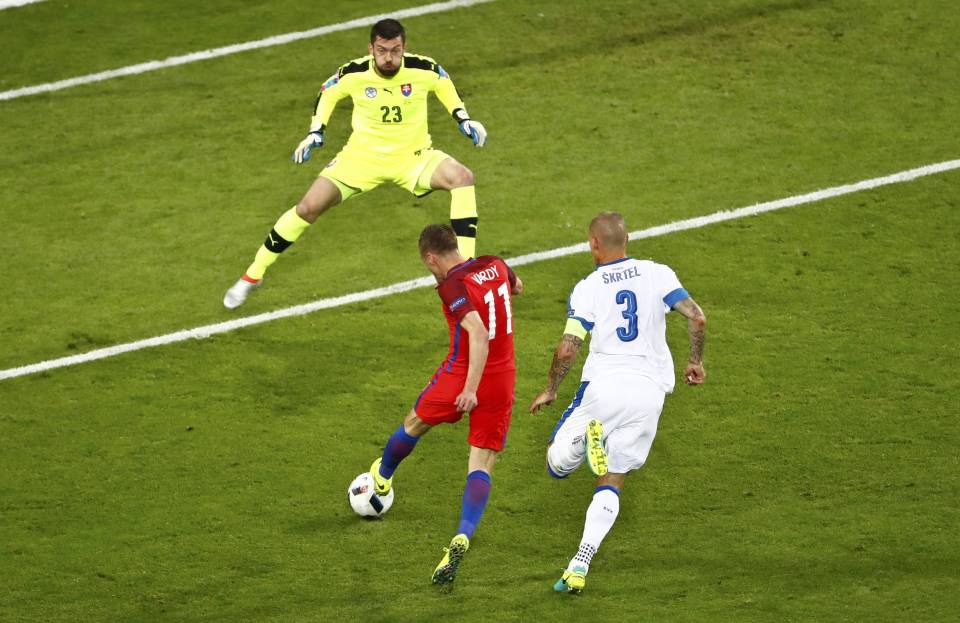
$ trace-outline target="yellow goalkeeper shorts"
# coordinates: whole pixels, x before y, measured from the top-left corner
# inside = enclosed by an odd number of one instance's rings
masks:
[[[332,181],[340,190],[342,201],[360,193],[369,191],[384,183],[393,183],[420,197],[431,192],[430,181],[439,164],[449,156],[442,151],[428,148],[403,156],[377,154],[345,149],[338,153],[335,158],[328,163],[320,175]]]

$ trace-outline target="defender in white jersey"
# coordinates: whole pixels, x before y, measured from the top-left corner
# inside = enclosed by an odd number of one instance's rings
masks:
[[[666,342],[666,315],[674,309],[687,318],[691,349],[683,377],[689,385],[699,385],[706,379],[702,361],[706,321],[702,311],[667,265],[626,257],[627,231],[621,215],[605,211],[591,221],[588,243],[598,268],[575,286],[570,297],[567,324],[550,369],[546,388],[532,401],[531,413],[555,401],[559,385],[572,366],[588,331],[591,336],[589,354],[583,368],[580,387],[554,429],[547,451],[547,469],[551,476],[564,479],[585,461],[598,477],[593,499],[588,509],[580,547],[554,588],[559,591],[580,592],[593,556],[615,520],[619,510],[619,495],[627,474],[646,462],[656,431],[665,396],[673,391],[675,374],[672,357]]]

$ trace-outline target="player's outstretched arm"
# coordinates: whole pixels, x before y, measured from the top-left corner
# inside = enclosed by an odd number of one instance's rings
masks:
[[[690,352],[688,362],[684,371],[684,380],[689,385],[698,385],[704,382],[706,375],[703,366],[703,354],[705,342],[706,317],[702,309],[693,299],[688,297],[676,303],[673,308],[688,319],[688,330],[690,341]]]
[[[324,131],[337,102],[347,96],[347,91],[340,85],[340,70],[329,78],[321,87],[314,106],[314,113],[311,120],[310,129],[306,137],[299,143],[292,156],[292,160],[298,164],[309,161],[312,150],[324,146]]]
[[[565,333],[555,351],[549,372],[547,385],[534,399],[529,408],[529,413],[535,413],[542,407],[550,404],[556,399],[559,386],[572,367],[583,342],[582,338],[569,333]]]
[[[469,358],[467,378],[462,391],[455,400],[456,407],[462,412],[468,412],[477,406],[478,402],[476,393],[478,389],[489,351],[489,334],[477,311],[470,311],[461,321],[461,325],[469,334]]]
[[[474,145],[478,147],[483,147],[487,139],[487,132],[484,126],[478,121],[471,119],[466,111],[465,106],[448,74],[438,66],[438,72],[439,78],[434,87],[435,92],[438,98],[457,123],[460,130],[464,135],[471,139]]]

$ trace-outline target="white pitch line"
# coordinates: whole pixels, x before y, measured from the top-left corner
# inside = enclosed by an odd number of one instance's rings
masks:
[[[0,10],[27,5],[45,1],[43,0],[0,0]]]
[[[457,9],[494,1],[495,0],[449,0],[376,15],[372,15],[309,30],[282,34],[254,41],[226,46],[137,64],[116,69],[57,81],[0,92],[0,101],[9,100],[41,93],[50,92],[125,76],[133,75],[257,49],[281,45],[305,39],[318,37],[337,32],[371,25],[384,18],[402,19]]]
[[[344,295],[228,321],[91,351],[85,353],[41,362],[0,371],[0,380],[17,377],[106,358],[151,347],[166,345],[191,339],[198,339],[272,321],[427,287],[435,285],[433,277],[423,277],[378,288]],[[778,210],[892,184],[900,183],[960,168],[960,160],[951,160],[903,171],[889,175],[740,208],[682,220],[629,233],[631,240],[649,238]],[[505,260],[513,267],[589,251],[586,242],[545,251],[532,253]]]
[[[708,215],[686,219],[629,233],[630,240],[638,240],[701,227],[713,224],[822,200],[891,184],[907,182],[921,177],[928,176],[960,168],[960,160],[951,160],[903,171],[886,176],[865,180],[851,184],[834,187],[727,211],[720,211]],[[507,260],[512,267],[589,251],[587,242],[546,251],[533,253]],[[0,379],[4,378],[0,371]]]

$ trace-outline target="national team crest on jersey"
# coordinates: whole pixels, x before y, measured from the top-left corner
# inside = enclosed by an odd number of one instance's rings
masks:
[[[410,84],[404,84],[402,85],[401,86],[401,92],[404,96],[408,97],[411,95],[412,91],[412,85]]]
[[[367,87],[365,90],[365,94],[368,98],[372,99],[376,97],[377,95],[377,89],[373,87]]]

